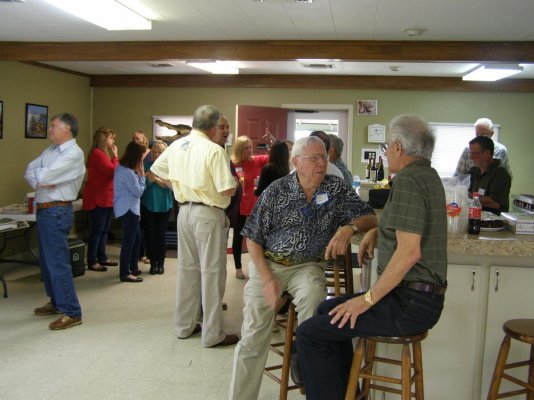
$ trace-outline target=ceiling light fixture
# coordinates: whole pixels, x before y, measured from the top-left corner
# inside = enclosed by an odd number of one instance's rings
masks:
[[[76,16],[108,30],[151,30],[151,20],[143,16],[115,0],[94,0],[90,1],[84,0],[44,0],[47,2],[59,8]]]
[[[295,0],[296,3],[306,3],[310,4],[313,3],[313,0]]]
[[[486,65],[483,64],[478,66],[463,76],[462,80],[467,81],[495,81],[512,76],[523,71],[523,67],[519,65],[515,64],[510,65],[506,64],[502,64]]]
[[[201,61],[187,62],[187,65],[210,72],[213,74],[239,74],[239,68],[236,67],[235,63],[226,61],[222,61],[216,60],[218,61]]]

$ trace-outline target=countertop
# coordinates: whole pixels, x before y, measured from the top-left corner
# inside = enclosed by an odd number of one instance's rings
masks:
[[[453,255],[486,256],[521,257],[534,257],[534,235],[516,234],[506,228],[504,230],[495,232],[481,232],[480,235],[470,235],[466,233],[449,233],[448,238],[448,254]],[[358,233],[351,241],[353,245],[358,245],[363,235]]]

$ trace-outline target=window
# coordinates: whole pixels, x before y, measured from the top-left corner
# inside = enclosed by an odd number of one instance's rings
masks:
[[[339,125],[339,120],[321,119],[301,119],[297,118],[296,121],[295,132],[294,137],[295,141],[301,138],[309,136],[310,133],[314,131],[323,131],[328,134],[333,134],[338,135]]]
[[[431,161],[433,166],[441,177],[449,177],[453,175],[456,169],[457,163],[463,151],[473,137],[474,139],[474,129],[473,124],[436,123],[428,123],[434,130],[436,137],[436,142],[433,156]],[[494,134],[492,138],[497,142],[500,127],[494,124]]]

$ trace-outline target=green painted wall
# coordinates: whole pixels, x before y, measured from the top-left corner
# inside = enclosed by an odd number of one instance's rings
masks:
[[[95,88],[93,126],[110,126],[119,133],[118,145],[122,150],[135,129],[141,128],[150,134],[152,130],[152,115],[191,115],[195,108],[202,104],[214,104],[228,116],[231,127],[235,127],[235,104],[245,104],[277,107],[283,104],[355,104],[357,99],[378,99],[378,116],[354,116],[353,137],[353,155],[359,157],[362,146],[367,146],[367,125],[375,123],[387,125],[393,116],[403,113],[419,113],[428,121],[439,122],[472,123],[479,117],[486,116],[501,125],[500,141],[508,147],[512,167],[514,174],[512,193],[534,193],[534,183],[527,172],[532,158],[531,153],[534,149],[534,135],[530,133],[534,123],[534,94],[429,92],[353,90],[263,89],[200,89],[162,88]],[[363,175],[365,170],[361,164],[355,163],[357,167],[353,172]]]
[[[235,104],[243,104],[270,106],[279,106],[283,104],[354,104],[357,99],[378,99],[378,116],[354,116],[353,137],[353,153],[359,157],[361,147],[367,146],[367,125],[374,123],[387,124],[392,117],[400,113],[419,113],[429,121],[471,123],[479,117],[488,116],[501,125],[500,141],[508,147],[514,176],[512,193],[534,193],[534,185],[527,171],[530,166],[531,153],[534,148],[534,135],[530,133],[534,123],[534,94],[426,92],[355,90],[257,89],[107,88],[90,88],[88,78],[14,62],[0,62],[0,98],[4,106],[4,128],[3,137],[0,141],[0,157],[4,173],[0,175],[0,204],[20,202],[24,194],[32,190],[23,178],[26,165],[41,152],[49,142],[45,140],[24,138],[25,102],[49,106],[49,116],[62,111],[74,112],[80,123],[79,145],[88,153],[93,129],[102,125],[115,129],[119,136],[118,143],[120,151],[124,148],[134,130],[141,128],[151,133],[153,115],[190,115],[199,104],[215,104],[228,116],[231,126],[235,127]],[[358,167],[354,172],[362,175],[364,171],[360,163],[355,163]]]
[[[25,111],[26,103],[30,103],[48,106],[48,117],[61,112],[71,112],[78,118],[80,126],[78,144],[87,152],[91,144],[90,131],[91,91],[88,78],[15,62],[0,62],[0,101],[3,101],[3,137],[0,141],[0,157],[2,168],[0,176],[0,205],[15,203],[20,203],[27,192],[34,191],[24,178],[24,174],[28,163],[36,157],[50,144],[48,140],[40,139],[25,139]]]

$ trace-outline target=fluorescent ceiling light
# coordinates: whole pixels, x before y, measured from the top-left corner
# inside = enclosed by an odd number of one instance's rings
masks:
[[[151,30],[151,20],[148,19],[117,1],[113,0],[44,0],[49,3],[63,10],[108,30]]]
[[[468,81],[495,81],[514,75],[523,71],[523,67],[516,64],[510,65],[500,65],[497,64],[493,65],[481,65],[477,67],[473,70],[466,74],[462,79]]]
[[[207,62],[187,62],[187,65],[210,72],[213,74],[239,74],[239,68],[236,67],[235,63],[226,61],[218,61],[211,62],[213,61]]]

